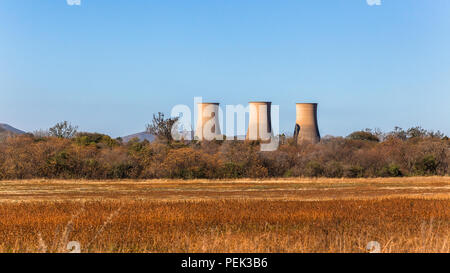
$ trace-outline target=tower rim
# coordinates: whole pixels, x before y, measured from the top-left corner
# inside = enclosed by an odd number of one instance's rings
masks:
[[[273,102],[267,101],[250,101],[249,104],[270,104]]]

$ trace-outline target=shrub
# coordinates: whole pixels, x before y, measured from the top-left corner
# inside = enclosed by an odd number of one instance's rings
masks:
[[[133,166],[131,163],[127,162],[121,162],[121,163],[113,165],[109,171],[108,174],[108,178],[115,179],[119,179],[130,178],[130,173],[133,168]]]
[[[401,177],[402,175],[402,173],[399,166],[393,163],[383,168],[380,173],[380,176],[385,177]]]
[[[344,173],[344,169],[341,163],[340,162],[332,161],[328,163],[325,169],[325,176],[327,177],[334,178],[338,178],[343,177]]]
[[[218,141],[190,142],[178,141],[166,142],[130,141],[125,144],[106,135],[95,133],[79,133],[73,138],[25,135],[17,136],[9,136],[0,142],[0,179],[61,178],[117,179],[128,178],[238,178],[251,177],[255,178],[303,176],[314,177],[366,177],[387,176],[392,177],[418,175],[448,175],[450,160],[450,142],[443,137],[434,137],[440,134],[416,129],[407,131],[399,129],[384,138],[382,142],[367,141],[367,137],[354,136],[350,138],[334,137],[326,137],[319,144],[297,145],[288,139],[276,152],[261,152],[259,141]]]
[[[352,178],[359,178],[364,177],[364,170],[361,166],[357,165],[355,165],[347,168],[344,173],[345,177]]]
[[[349,139],[356,140],[370,141],[379,142],[380,140],[378,137],[370,132],[366,131],[356,131],[358,132],[354,132],[348,136]]]
[[[213,157],[195,150],[191,148],[181,148],[172,150],[168,153],[167,157],[164,162],[164,168],[166,172],[167,177],[172,178],[192,179],[197,178],[216,178],[218,171],[217,164],[218,162]]]
[[[305,176],[310,177],[319,177],[323,175],[324,173],[324,169],[320,163],[315,161],[310,161],[306,166],[305,172]]]
[[[246,177],[257,178],[264,178],[269,176],[268,169],[263,166],[255,164],[256,165],[251,165],[245,174]]]
[[[223,178],[240,178],[245,176],[245,169],[242,163],[231,162],[227,162],[223,165],[221,173]]]
[[[77,144],[85,146],[92,145],[98,145],[98,148],[102,146],[98,144],[102,144],[108,147],[112,147],[120,145],[119,141],[113,139],[109,136],[103,134],[95,133],[78,133],[74,139],[74,140]]]
[[[428,156],[424,156],[419,162],[418,161],[415,165],[416,170],[419,175],[435,175],[437,170],[438,164],[437,160],[436,159],[433,155],[426,155]]]

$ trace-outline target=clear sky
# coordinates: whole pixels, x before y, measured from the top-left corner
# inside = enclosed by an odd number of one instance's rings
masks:
[[[293,133],[295,120],[295,102],[319,102],[319,126],[322,135],[347,135],[352,131],[367,128],[390,130],[395,126],[406,128],[417,125],[450,134],[450,0],[381,0],[381,6],[369,6],[365,0],[159,0],[81,0],[81,5],[70,6],[63,0],[0,0],[0,122],[28,131],[47,128],[59,121],[66,120],[80,126],[80,130],[106,133],[116,137],[142,131],[157,111],[168,113],[176,103],[192,106],[194,95],[223,104],[244,104],[252,100],[266,100],[280,105],[281,131]]]

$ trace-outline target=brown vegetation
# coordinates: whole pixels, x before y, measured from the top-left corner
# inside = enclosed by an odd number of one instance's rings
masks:
[[[207,200],[227,199],[305,201],[334,200],[363,200],[383,198],[435,198],[450,199],[450,177],[410,177],[406,178],[316,178],[281,178],[260,180],[256,179],[247,179],[207,180],[203,179],[181,180],[110,180],[93,181],[89,180],[24,180],[0,181],[0,203],[7,202],[25,201],[29,202],[44,201],[68,201],[72,200],[85,201],[108,200],[150,200],[154,201]]]
[[[125,179],[181,178],[186,179],[205,178],[205,179],[289,177],[390,177],[436,175],[448,175],[450,160],[450,141],[442,135],[416,128],[405,131],[398,129],[388,134],[382,135],[368,131],[352,133],[348,138],[334,137],[326,137],[318,144],[296,145],[292,139],[283,139],[278,151],[268,152],[260,152],[259,142],[239,141],[186,142],[158,141],[151,143],[134,141],[124,144],[105,135],[90,133],[78,133],[74,138],[36,136],[30,135],[11,137],[0,143],[0,179],[60,178],[65,179]]]
[[[379,241],[382,252],[450,252],[450,177],[415,177],[413,178],[322,179],[218,180],[89,181],[41,180],[0,181],[0,252],[67,252],[68,241],[79,241],[82,252],[364,252],[369,241]]]
[[[68,241],[74,240],[80,242],[82,252],[364,252],[368,241],[379,241],[382,252],[450,252],[450,220],[450,200],[400,199],[378,200],[294,201],[246,200],[182,201],[173,202],[147,201],[42,202],[20,203],[1,203],[0,209],[0,252],[67,252],[66,247]]]

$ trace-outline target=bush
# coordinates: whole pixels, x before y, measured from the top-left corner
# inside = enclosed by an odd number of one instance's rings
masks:
[[[360,178],[364,177],[364,170],[361,166],[357,165],[353,166],[351,166],[346,169],[345,172],[345,177],[352,178]]]
[[[401,177],[402,175],[402,173],[399,166],[395,164],[390,164],[390,165],[383,168],[380,173],[380,176],[385,177]]]
[[[222,170],[222,172],[221,173],[223,178],[240,178],[245,176],[245,169],[242,163],[241,164],[233,162],[227,162],[223,165]]]
[[[172,178],[192,179],[197,178],[215,178],[218,173],[217,161],[213,157],[195,150],[191,148],[182,148],[178,149],[175,149],[169,152],[163,164],[167,177]]]
[[[113,179],[120,179],[131,178],[130,175],[131,170],[133,169],[133,165],[131,163],[127,162],[122,162],[118,164],[112,166],[108,173],[108,178]]]
[[[103,134],[95,133],[78,133],[74,139],[74,140],[77,144],[85,146],[92,145],[99,145],[98,147],[102,147],[99,144],[102,144],[108,147],[112,147],[117,146],[120,144],[118,140],[114,140],[109,136]]]
[[[424,157],[418,162],[415,165],[416,170],[419,175],[434,175],[437,173],[438,163],[436,159],[433,155],[428,155]]]
[[[370,141],[379,142],[380,140],[378,137],[370,132],[366,131],[356,131],[358,132],[354,132],[348,136],[349,139],[356,140]]]
[[[241,178],[250,177],[254,178],[303,176],[310,177],[373,177],[380,176],[391,177],[421,175],[449,175],[450,153],[450,142],[443,137],[435,137],[440,134],[416,129],[407,131],[399,129],[384,138],[382,142],[366,141],[371,138],[354,135],[348,138],[334,137],[326,137],[319,144],[297,145],[288,139],[276,152],[260,152],[260,142],[251,141],[167,142],[130,141],[125,144],[106,135],[94,133],[79,133],[73,138],[25,135],[6,137],[0,144],[0,179],[63,178],[110,179],[137,178],[141,179],[162,178],[180,178],[184,179],[205,178]]]
[[[315,161],[310,161],[306,166],[305,172],[305,176],[310,177],[319,177],[323,175],[324,173],[324,169],[320,163]]]
[[[343,177],[344,173],[344,169],[341,163],[334,161],[332,161],[328,163],[325,169],[325,176],[331,178],[339,178]]]

